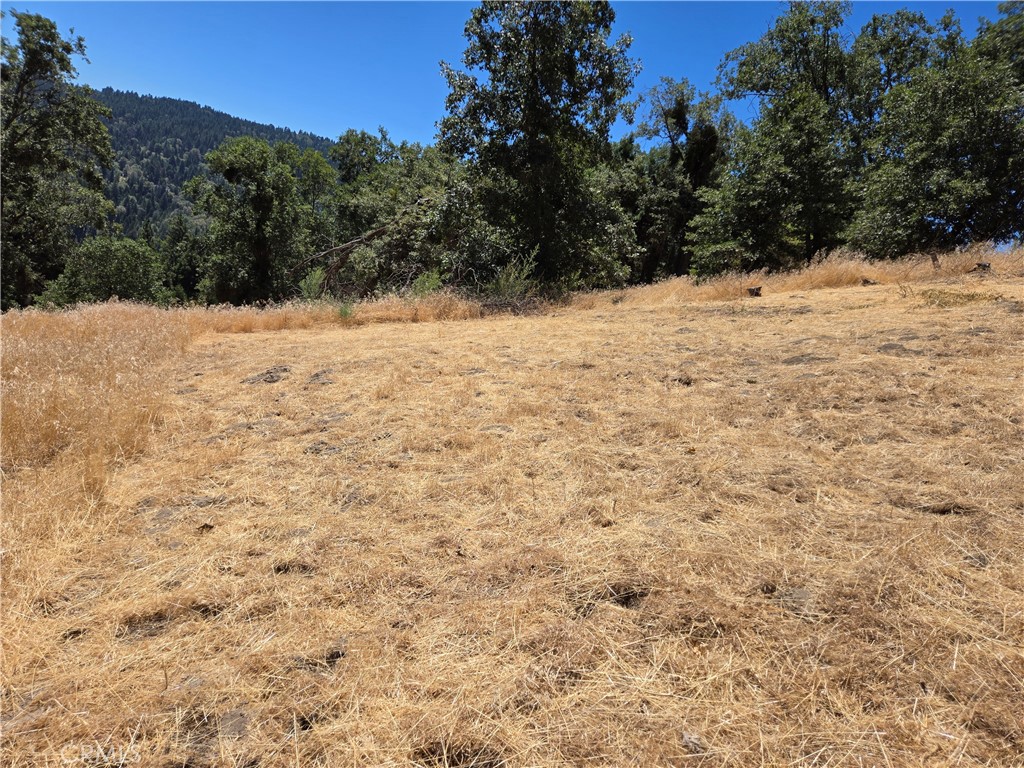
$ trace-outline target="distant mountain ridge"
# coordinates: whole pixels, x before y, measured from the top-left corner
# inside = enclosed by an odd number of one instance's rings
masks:
[[[115,165],[106,175],[106,192],[117,208],[115,220],[129,236],[138,237],[146,221],[150,221],[156,236],[164,233],[168,221],[177,211],[189,212],[189,204],[182,194],[182,186],[192,178],[205,172],[204,155],[232,136],[255,136],[271,143],[290,142],[302,149],[312,148],[326,155],[334,141],[303,131],[296,131],[242,119],[190,101],[119,91],[108,87],[94,92],[94,97],[112,110],[112,116],[107,122],[115,155]]]

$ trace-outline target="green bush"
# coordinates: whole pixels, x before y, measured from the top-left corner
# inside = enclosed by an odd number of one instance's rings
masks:
[[[321,297],[323,290],[326,274],[323,267],[317,267],[309,272],[299,283],[300,296],[307,301],[313,301]]]
[[[435,269],[424,272],[417,277],[412,284],[411,288],[411,292],[414,297],[424,297],[436,292],[442,288],[442,279],[439,270]]]
[[[485,287],[485,293],[488,297],[499,300],[514,300],[532,297],[536,291],[537,284],[533,277],[536,267],[534,257],[514,259],[499,269],[495,278]]]
[[[113,298],[161,304],[170,303],[174,296],[165,284],[165,269],[160,255],[145,243],[131,239],[108,236],[100,236],[86,239],[67,257],[62,275],[48,283],[43,293],[35,298],[39,303],[60,306],[84,302],[102,302]]]

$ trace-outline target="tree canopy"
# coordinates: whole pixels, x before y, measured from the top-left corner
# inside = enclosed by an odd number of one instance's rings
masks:
[[[441,64],[449,85],[448,114],[439,125],[442,147],[469,161],[483,189],[485,214],[491,224],[510,231],[522,250],[534,254],[538,275],[547,280],[562,280],[574,274],[583,279],[616,279],[615,255],[606,251],[616,238],[599,237],[608,217],[617,218],[588,182],[588,172],[606,156],[610,128],[620,114],[631,119],[634,105],[627,101],[638,67],[628,56],[629,36],[610,41],[615,14],[608,2],[581,3],[571,2],[530,3],[518,2],[485,2],[473,11],[465,29],[468,45],[463,57],[464,70]]]
[[[83,38],[63,39],[53,22],[39,15],[10,11],[17,31],[17,41],[3,39],[0,72],[0,124],[3,128],[0,137],[3,251],[2,307],[25,306],[47,281],[58,277],[64,266],[64,257],[75,245],[75,234],[86,228],[101,228],[112,206],[103,196],[101,169],[112,161],[109,137],[101,118],[108,114],[86,88],[73,84],[77,73],[72,58],[86,56]]]
[[[518,294],[616,286],[687,274],[700,279],[729,270],[794,268],[836,248],[852,248],[879,259],[982,241],[1020,241],[1024,232],[1024,2],[1008,2],[968,40],[952,11],[939,18],[902,8],[876,14],[854,35],[846,32],[852,6],[847,2],[790,2],[761,36],[724,54],[714,91],[699,94],[682,73],[668,73],[642,96],[633,92],[640,64],[632,58],[630,36],[613,37],[615,11],[608,2],[486,1],[470,11],[461,62],[440,64],[449,89],[435,146],[394,141],[383,126],[375,133],[346,127],[335,141],[244,121],[189,103],[106,90],[97,94],[75,84],[74,60],[86,53],[82,38],[64,38],[44,16],[12,12],[17,39],[3,41],[2,144],[3,307],[96,300],[115,295],[154,301],[261,302],[322,295],[350,297],[451,287],[507,302]],[[737,98],[752,101],[757,113],[744,122],[729,110]],[[638,127],[613,142],[612,128],[637,116]]]
[[[1007,241],[1022,235],[1020,132],[1024,94],[1013,76],[1014,57],[1007,52],[1018,7],[1000,6],[1007,17],[985,28],[975,46],[966,41],[954,16],[947,14],[934,26],[920,14],[902,10],[875,15],[851,43],[838,33],[851,7],[846,3],[793,3],[762,38],[727,54],[720,75],[724,96],[755,95],[761,110],[749,129],[738,132],[721,185],[703,195],[709,207],[693,221],[689,237],[697,254],[697,273],[710,274],[723,269],[785,268],[842,245],[851,245],[873,256],[892,256],[986,240]]]

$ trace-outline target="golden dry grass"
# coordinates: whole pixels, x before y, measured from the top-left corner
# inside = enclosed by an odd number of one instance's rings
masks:
[[[378,323],[428,322],[479,318],[483,312],[477,302],[443,291],[420,298],[391,296],[360,302],[343,307],[330,302],[288,303],[267,308],[224,306],[208,307],[196,307],[180,310],[186,317],[190,329],[195,333],[250,333],[254,332],[305,329],[328,324],[354,326]]]
[[[697,285],[689,278],[674,279],[637,289],[578,295],[571,304],[575,307],[588,308],[627,301],[644,304],[676,303],[680,301],[734,300],[748,297],[748,288],[760,286],[764,296],[807,290],[860,286],[867,282],[884,285],[917,285],[943,281],[973,273],[978,262],[989,263],[994,273],[1006,277],[1021,276],[1024,249],[996,252],[985,246],[976,246],[961,252],[945,254],[940,257],[940,268],[936,270],[930,257],[920,256],[894,261],[870,261],[854,253],[837,252],[805,269],[791,272],[726,274]]]
[[[152,307],[114,303],[58,313],[32,311],[8,313],[1,319],[3,387],[2,410],[2,465],[40,464],[69,448],[79,455],[98,452],[106,456],[132,455],[160,410],[163,392],[159,362],[182,354],[190,341],[189,329],[179,316]]]
[[[968,264],[877,267],[876,284],[814,288],[850,271],[765,278],[763,298],[731,300],[686,280],[584,297],[544,315],[412,324],[407,302],[379,308],[379,317],[406,321],[346,327],[333,320],[244,335],[205,334],[200,314],[182,325],[195,338],[187,353],[172,345],[145,351],[163,409],[142,452],[118,451],[90,493],[72,493],[60,484],[62,462],[76,461],[85,437],[50,455],[10,453],[7,428],[15,376],[8,349],[21,316],[4,316],[3,750],[11,766],[55,765],[85,757],[157,766],[425,765],[480,766],[631,765],[1024,766],[1024,529],[1024,408],[1024,264],[1019,253],[992,256],[994,275],[967,273]],[[114,323],[138,331],[167,321],[140,315]],[[38,350],[68,349],[55,329]],[[111,351],[109,382],[127,362]],[[96,333],[97,349],[122,338]]]

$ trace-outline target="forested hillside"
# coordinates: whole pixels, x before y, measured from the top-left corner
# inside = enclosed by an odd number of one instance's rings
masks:
[[[105,174],[105,192],[115,206],[114,221],[122,226],[126,235],[136,238],[148,220],[155,236],[166,234],[167,223],[174,213],[188,209],[188,202],[181,191],[185,183],[203,172],[203,157],[229,137],[254,136],[272,143],[289,142],[303,149],[312,148],[326,154],[334,142],[309,133],[248,121],[189,101],[145,95],[105,88],[93,94],[95,98],[111,110],[111,117],[104,121],[109,130],[115,163]]]

